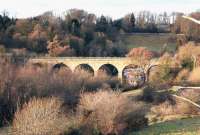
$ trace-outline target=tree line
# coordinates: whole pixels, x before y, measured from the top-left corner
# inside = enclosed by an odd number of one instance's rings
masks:
[[[173,27],[173,32],[178,33],[182,32],[182,26],[180,29],[179,20],[179,14],[173,14],[173,21],[171,21],[171,16],[165,12],[162,14],[157,15],[147,11],[142,11],[137,14],[131,13],[127,15],[122,18],[114,20],[111,18],[106,16],[102,16],[98,17],[94,14],[89,13],[83,10],[72,9],[67,11],[66,11],[62,17],[56,16],[51,12],[46,12],[41,15],[34,17],[24,19],[12,18],[5,12],[0,16],[0,43],[6,48],[24,48],[28,51],[38,53],[47,54],[51,56],[94,56],[123,56],[127,53],[127,49],[122,42],[121,35],[129,33],[143,32],[154,33],[167,32],[171,32]]]

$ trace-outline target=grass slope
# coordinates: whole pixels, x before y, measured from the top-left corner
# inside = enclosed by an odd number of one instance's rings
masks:
[[[0,135],[8,135],[9,133],[9,128],[7,127],[3,128],[0,128]]]
[[[125,36],[124,39],[129,49],[139,47],[144,47],[148,48],[148,49],[153,51],[160,52],[165,44],[167,44],[167,51],[172,52],[174,52],[176,48],[176,35],[168,33],[164,34],[160,34],[144,33],[136,33],[134,34]]]
[[[139,130],[141,131],[131,133],[131,134],[128,135],[200,135],[200,117],[187,118],[190,116],[182,116],[176,115],[178,116],[168,116],[165,118],[160,118],[163,120],[158,121],[156,121],[160,123],[156,123],[152,122],[152,125],[150,125],[146,128]],[[132,90],[124,93],[124,95],[126,95],[130,97],[134,97],[142,94],[142,89],[138,89],[136,90]],[[175,86],[168,90],[172,90],[172,89],[176,92],[178,87]],[[151,118],[148,119],[151,121]]]
[[[196,117],[194,118],[190,118],[178,120],[169,121],[167,122],[159,123],[149,126],[149,127],[142,130],[138,132],[131,133],[130,135],[200,135],[200,117]]]

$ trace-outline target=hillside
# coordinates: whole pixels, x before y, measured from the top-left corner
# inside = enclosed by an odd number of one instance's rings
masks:
[[[174,52],[176,48],[176,36],[175,34],[167,33],[164,34],[162,33],[155,34],[151,33],[135,33],[133,34],[126,35],[122,38],[124,39],[126,43],[128,48],[130,49],[131,48],[141,47],[145,47],[153,51],[160,52],[165,45],[166,45],[166,47],[167,51]]]

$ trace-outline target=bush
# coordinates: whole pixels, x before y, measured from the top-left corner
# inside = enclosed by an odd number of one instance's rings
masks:
[[[199,109],[193,105],[192,105],[189,103],[185,101],[178,99],[174,99],[175,103],[174,103],[170,101],[165,101],[165,102],[153,107],[152,107],[151,111],[155,114],[159,116],[177,115],[195,115],[199,114]]]
[[[21,107],[24,103],[29,101],[32,97],[50,97],[55,95],[61,97],[65,94],[62,93],[69,93],[69,89],[66,89],[68,85],[69,84],[62,81],[65,79],[60,76],[58,78],[49,72],[41,69],[42,70],[37,70],[32,67],[23,67],[25,68],[15,66],[10,64],[1,64],[0,73],[1,71],[0,82],[0,126],[2,126],[13,120],[14,113],[16,112],[17,108],[17,107]],[[66,80],[64,81],[68,81],[70,79],[65,78]],[[72,91],[74,92],[74,93],[70,95],[74,95],[75,91]]]
[[[101,74],[95,77],[88,78],[85,82],[84,88],[88,91],[93,91],[99,89],[99,88],[108,89],[112,88],[113,89],[117,89],[121,87],[121,84],[119,79],[115,77],[111,77],[103,74]]]
[[[189,77],[190,71],[187,69],[182,69],[178,74],[174,80],[174,82],[175,84],[184,85],[187,83]]]
[[[54,96],[59,97],[63,99],[65,105],[73,109],[75,109],[78,102],[80,91],[84,90],[87,91],[96,91],[100,88],[113,88],[113,89],[117,88],[120,84],[119,80],[114,78],[106,77],[92,77],[86,74],[81,73],[75,74],[77,73],[72,73],[67,70],[59,70],[58,72],[54,72],[47,68],[37,68],[33,66],[29,66],[21,67],[10,64],[4,61],[0,61],[0,75],[1,73],[0,80],[0,126],[7,124],[13,120],[13,116],[16,111],[17,107],[21,107],[24,103],[29,101],[31,98],[36,97],[40,98],[41,97],[49,97]]]
[[[149,86],[148,86],[143,89],[143,93],[141,97],[141,99],[147,102],[153,102],[154,101],[154,97],[155,89]]]
[[[145,117],[145,109],[144,109],[142,104],[137,102],[133,102],[127,97],[123,95],[118,92],[108,91],[103,91],[101,90],[95,93],[87,93],[81,94],[80,101],[78,108],[78,114],[80,118],[81,116],[82,121],[80,130],[86,134],[91,134],[94,130],[106,135],[107,134],[120,134],[126,130],[124,129],[137,129],[140,127],[147,125],[147,120]]]
[[[138,57],[143,58],[149,60],[153,58],[154,56],[155,58],[155,53],[154,53],[146,48],[144,47],[141,47],[137,48],[133,48],[127,55],[127,57]]]
[[[179,65],[170,54],[166,53],[161,57],[160,57],[158,61],[159,65],[152,68],[149,73],[149,86],[150,84],[152,88],[153,87],[157,89],[165,89],[169,87],[173,84],[173,80],[174,78],[177,74],[180,69],[179,70]]]
[[[31,100],[26,104],[24,104],[22,109],[17,111],[14,118],[12,132],[13,135],[58,135],[61,133],[63,133],[67,125],[66,124],[65,117],[62,113],[61,110],[62,102],[59,100],[55,98],[51,98],[37,99],[35,98]]]
[[[198,56],[200,53],[200,47],[195,45],[192,41],[191,43],[189,43],[185,45],[180,47],[176,55],[177,58],[180,62],[183,68],[188,68],[189,70],[193,70],[192,69],[194,65],[194,61],[193,57],[196,56]]]
[[[200,89],[185,89],[181,91],[178,93],[179,96],[184,97],[194,102],[199,103],[200,103]]]
[[[200,47],[199,46],[195,46],[197,45],[193,42],[190,42],[186,44],[185,45],[180,47],[177,53],[177,54],[179,57],[179,58],[183,60],[184,59],[190,58],[193,56],[191,55],[196,55],[200,53],[199,50],[200,52]]]
[[[169,85],[170,87],[173,81],[173,72],[172,74],[170,67],[168,65],[164,65],[162,66],[156,67],[150,71],[149,78],[149,84],[152,88],[153,87],[158,90],[161,89],[165,89],[169,87]]]
[[[150,60],[156,56],[157,55],[153,52],[144,47],[137,47],[139,48],[134,48],[131,50],[129,52],[126,56],[132,58],[135,62],[136,60],[137,64],[142,65],[148,64]]]
[[[188,79],[191,83],[196,84],[200,82],[200,68],[197,68],[193,69],[194,70],[190,73],[189,78],[190,79]]]
[[[164,102],[167,101],[173,101],[173,99],[171,97],[169,92],[165,91],[161,91],[157,92],[158,91],[154,88],[150,86],[148,86],[143,89],[143,93],[142,96],[139,96],[139,100],[140,100],[151,103],[155,104],[159,104]]]

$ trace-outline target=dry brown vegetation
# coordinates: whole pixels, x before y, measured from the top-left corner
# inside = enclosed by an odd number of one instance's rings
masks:
[[[70,108],[74,108],[78,102],[78,98],[81,91],[97,91],[98,89],[103,87],[116,89],[120,85],[118,80],[110,77],[98,77],[94,78],[89,76],[85,74],[73,75],[65,71],[57,72],[52,72],[51,70],[45,69],[36,68],[32,66],[19,67],[2,61],[0,72],[1,72],[0,81],[0,125],[4,125],[13,119],[13,116],[17,109],[17,107],[21,107],[25,103],[29,101],[33,97],[49,97],[53,96],[62,98],[64,100],[64,104],[68,105]]]
[[[190,74],[188,80],[193,83],[199,83],[200,81],[200,68],[197,68],[193,69],[193,70]]]
[[[181,33],[185,35],[185,36],[191,40],[198,40],[199,42],[199,31],[200,27],[199,24],[195,23],[194,22],[182,17],[183,14],[182,13],[178,13],[176,17],[176,19],[173,30],[176,33]],[[188,16],[190,16],[198,20],[200,15],[199,12],[195,13],[196,12],[192,13]]]
[[[143,126],[147,125],[147,120],[145,117],[146,110],[144,104],[137,102],[132,101],[126,96],[125,96],[118,92],[100,90],[99,92],[91,93],[85,93],[81,94],[80,99],[80,101],[78,107],[78,116],[82,118],[80,119],[82,120],[81,124],[84,134],[91,134],[95,130],[101,133],[106,135],[109,134],[121,134],[125,132],[125,128],[127,130],[138,129]]]
[[[131,49],[127,55],[127,57],[134,57],[144,59],[150,60],[151,59],[154,57],[155,57],[156,54],[144,47],[140,47],[136,48],[133,48],[132,51]]]
[[[138,97],[133,95],[133,99],[117,90],[122,87],[119,79],[102,74],[94,77],[84,71],[72,73],[71,71],[63,69],[57,70],[52,70],[52,67],[41,68],[34,66],[26,65],[23,67],[11,64],[9,62],[1,60],[0,67],[0,126],[12,125],[12,133],[15,135],[58,135],[62,134],[69,135],[101,135],[99,134],[107,135],[112,134],[117,135],[121,135],[148,125],[148,121],[146,117],[147,113],[153,113],[159,117],[164,117],[170,115],[199,115],[199,111],[196,107],[189,103],[172,97],[170,92],[164,91],[175,84],[178,85],[198,85],[200,79],[198,75],[200,72],[199,68],[193,69],[193,54],[199,54],[196,51],[199,47],[193,44],[189,44],[179,48],[178,52],[174,55],[165,53],[158,60],[161,66],[157,66],[151,70],[149,77],[149,82],[144,89],[143,94]],[[200,95],[196,90],[189,90],[181,91],[178,95],[189,99],[196,103],[200,103],[199,99]]]
[[[149,64],[149,62],[152,58],[156,57],[157,54],[156,53],[151,51],[144,47],[137,47],[139,48],[134,48],[130,50],[128,54],[125,56],[132,58],[132,60],[136,62],[137,64],[141,66],[147,64]]]
[[[191,56],[196,56],[200,54],[200,46],[197,46],[194,42],[190,42],[186,44],[187,45],[181,46],[178,50],[177,55],[178,59],[182,61],[186,59],[190,59],[193,57]]]
[[[21,109],[17,110],[15,114],[11,133],[14,135],[58,135],[64,133],[68,135],[75,134],[87,135],[94,134],[102,134],[106,135],[111,134],[123,134],[129,131],[136,130],[147,125],[149,121],[145,117],[147,110],[144,104],[145,103],[133,101],[128,97],[124,95],[119,92],[101,90],[97,92],[92,92],[82,93],[80,96],[80,100],[77,107],[75,112],[68,110],[64,109],[65,107],[63,103],[57,98],[32,98],[29,102],[24,104]]]
[[[152,107],[151,111],[158,116],[162,116],[175,115],[199,115],[200,112],[198,108],[193,105],[189,103],[178,99],[174,99],[175,102],[173,102],[167,101],[156,106]]]
[[[175,55],[174,60],[178,62],[182,68],[186,68],[190,70],[192,70],[194,68],[195,64],[196,61],[197,63],[197,60],[194,60],[199,56],[200,52],[200,47],[197,43],[193,42],[188,42],[188,43],[180,47],[179,48],[176,54]]]
[[[26,104],[24,104],[21,110],[19,110],[15,113],[12,130],[12,135],[59,135],[64,132],[67,127],[67,122],[66,118],[62,112],[61,110],[62,102],[59,100],[55,98],[51,98],[37,99],[35,98],[31,100]]]
[[[149,86],[150,84],[153,88],[154,87],[159,90],[160,89],[165,89],[171,86],[171,85],[173,81],[173,74],[169,72],[171,72],[171,68],[170,70],[169,66],[165,65],[165,66],[156,67],[152,69],[149,75]]]
[[[177,75],[175,79],[174,78],[174,83],[177,84],[185,85],[183,84],[187,83],[190,73],[191,72],[187,69],[182,69]]]
[[[68,11],[63,18],[54,16],[52,12],[48,12],[34,18],[22,19],[12,19],[4,13],[0,17],[0,25],[5,26],[0,29],[0,52],[1,56],[5,55],[9,50],[14,56],[28,56],[34,52],[41,55],[60,56],[112,56],[125,56],[129,46],[139,48],[133,48],[126,56],[131,57],[140,66],[144,67],[149,64],[153,58],[158,57],[158,62],[161,66],[155,66],[150,72],[148,82],[139,96],[133,94],[127,95],[117,90],[123,86],[118,78],[105,75],[101,72],[96,78],[84,71],[71,72],[63,69],[54,70],[50,67],[40,68],[28,65],[22,66],[10,63],[8,59],[0,58],[0,127],[11,126],[11,135],[123,135],[148,125],[147,114],[152,113],[159,117],[164,117],[170,115],[200,115],[200,111],[193,105],[180,99],[175,98],[169,88],[174,85],[182,85],[186,86],[199,85],[200,81],[200,68],[195,68],[200,62],[200,44],[193,42],[186,42],[189,40],[199,41],[199,25],[193,23],[182,18],[182,14],[172,16],[177,17],[172,25],[166,12],[158,16],[147,11],[138,12],[138,18],[132,13],[118,20],[113,20],[106,16],[97,17],[93,14],[88,13],[82,10],[73,9]],[[175,33],[184,33],[184,35],[180,34],[177,41],[179,45],[176,52],[166,53],[169,43],[175,40],[174,36],[169,39],[162,49],[153,43],[149,44],[147,48],[141,47],[142,40],[152,34],[140,34],[143,36],[131,37],[122,40],[121,35],[134,32],[168,32],[169,28],[161,28],[154,22],[158,22],[172,28]],[[177,95],[188,99],[198,104],[200,103],[200,90],[188,89],[176,93]],[[200,13],[194,13],[190,15],[198,20],[200,17]],[[155,50],[159,50],[159,54],[147,49]],[[161,38],[156,37],[156,41],[161,42]],[[138,38],[135,41],[131,38]],[[141,41],[136,45],[137,40]]]
[[[185,45],[181,46],[175,54],[170,54],[166,53],[158,59],[158,62],[160,66],[157,66],[151,69],[149,76],[149,84],[158,88],[159,89],[165,89],[168,87],[166,86],[170,87],[173,85],[179,85],[190,86],[194,85],[196,86],[200,82],[199,73],[200,72],[198,67],[195,66],[198,66],[198,57],[200,53],[200,47],[196,44],[192,42],[190,42]]]
[[[200,103],[200,89],[186,89],[184,90],[179,92],[178,95],[182,97],[184,97],[194,102],[199,103]]]

